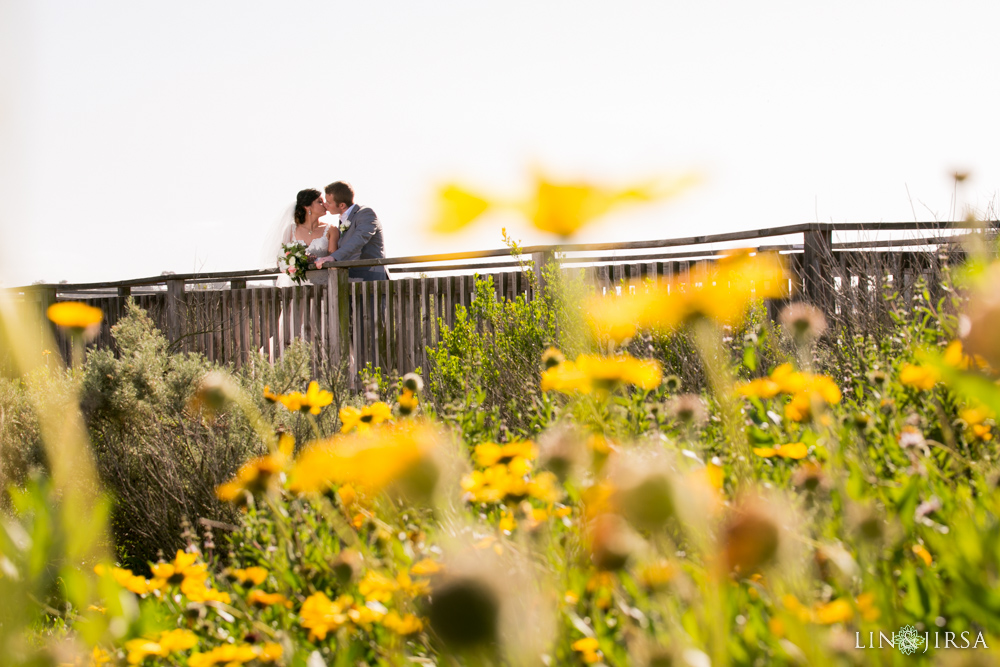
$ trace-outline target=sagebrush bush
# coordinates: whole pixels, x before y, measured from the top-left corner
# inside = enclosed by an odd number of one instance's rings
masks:
[[[185,529],[195,534],[204,529],[199,519],[231,526],[238,518],[231,507],[216,500],[215,488],[230,477],[244,460],[267,450],[241,410],[223,409],[211,421],[189,406],[203,377],[219,368],[199,354],[168,352],[168,341],[142,309],[130,300],[124,317],[111,329],[115,348],[90,351],[80,372],[37,372],[25,380],[3,380],[0,384],[0,468],[6,485],[22,485],[32,468],[46,468],[35,416],[30,409],[29,391],[77,391],[102,484],[113,500],[112,527],[120,559],[141,572],[161,553],[169,553],[186,545]],[[312,374],[308,346],[295,343],[275,366],[254,358],[232,378],[268,420],[304,441],[311,429],[300,417],[279,409],[262,398],[265,385],[278,392],[304,389]],[[336,421],[336,410],[327,414],[331,428]]]
[[[4,492],[10,485],[22,482],[32,469],[40,469],[44,464],[45,458],[40,436],[38,422],[32,410],[23,380],[0,378],[0,505],[7,506],[7,497]]]

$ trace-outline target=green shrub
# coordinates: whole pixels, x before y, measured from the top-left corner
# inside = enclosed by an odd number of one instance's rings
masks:
[[[462,425],[467,437],[478,439],[469,431],[482,431],[481,438],[497,438],[502,432],[526,433],[532,430],[528,413],[539,400],[540,361],[542,352],[549,346],[558,344],[556,308],[551,297],[542,297],[528,301],[522,295],[511,301],[497,299],[492,277],[476,279],[474,295],[468,309],[457,305],[453,327],[441,322],[441,338],[436,348],[429,348],[429,389],[439,416],[455,424],[458,415],[472,413],[475,419]]]

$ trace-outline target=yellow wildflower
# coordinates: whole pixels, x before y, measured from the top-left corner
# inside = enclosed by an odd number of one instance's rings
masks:
[[[168,563],[161,561],[150,566],[155,579],[160,579],[170,585],[179,585],[189,578],[201,581],[207,577],[207,564],[197,562],[198,554],[178,550],[173,561]]]
[[[853,618],[854,613],[854,609],[849,600],[842,598],[838,598],[815,609],[813,616],[814,621],[819,624],[830,625],[830,624],[848,622]]]
[[[511,533],[516,529],[517,523],[512,512],[506,510],[502,515],[497,527],[504,533]]]
[[[92,667],[99,667],[112,663],[112,656],[106,651],[98,646],[94,646],[90,658],[91,658],[90,665]]]
[[[419,579],[413,580],[407,572],[402,572],[397,575],[396,579],[399,589],[409,597],[417,597],[428,594],[430,590],[429,580]]]
[[[256,566],[244,569],[236,569],[232,571],[232,576],[238,581],[244,585],[248,583],[255,585],[260,585],[268,577],[268,572],[264,567]]]
[[[718,490],[722,489],[724,485],[725,476],[723,468],[715,463],[710,461],[706,466],[704,474],[706,479],[712,487]]]
[[[792,396],[791,400],[784,406],[784,413],[786,418],[792,421],[799,422],[805,421],[811,417],[812,411],[812,402],[810,394],[806,392],[801,392]]]
[[[880,610],[875,605],[875,599],[874,594],[867,592],[859,595],[856,599],[858,609],[863,619],[870,622],[877,620],[881,614]]]
[[[771,447],[753,448],[754,453],[764,458],[768,458],[776,456],[793,459],[802,459],[807,455],[808,449],[804,443],[799,442]]]
[[[267,593],[258,589],[252,589],[247,596],[247,603],[261,608],[277,605],[283,606],[287,608],[291,608],[292,604],[285,596],[279,593]]]
[[[577,359],[577,364],[590,378],[593,385],[598,388],[611,388],[620,383],[634,385],[647,390],[652,390],[659,386],[662,379],[662,372],[658,363],[654,360],[638,360],[627,354],[613,357],[602,357],[594,355],[583,355]]]
[[[697,318],[704,317],[721,324],[733,325],[741,321],[753,300],[785,296],[788,288],[788,276],[782,256],[772,253],[761,253],[752,255],[746,250],[737,250],[719,258],[715,267],[708,266],[700,271],[691,273],[686,285],[677,280],[665,287],[661,285],[660,289],[664,294],[654,325],[662,329],[671,329]]]
[[[538,229],[567,237],[592,221],[624,205],[653,201],[677,195],[697,182],[698,178],[690,174],[671,180],[655,180],[619,189],[606,188],[583,182],[569,183],[556,183],[537,173],[534,198],[521,204],[521,209]]]
[[[97,325],[103,320],[103,313],[101,309],[79,302],[65,301],[50,305],[47,310],[47,318],[60,327],[81,331]]]
[[[475,446],[474,453],[477,465],[484,468],[489,467],[495,464],[499,461],[502,451],[502,447],[496,443],[490,442],[484,442]]]
[[[749,397],[754,397],[762,399],[770,399],[777,395],[780,391],[780,386],[769,377],[759,378],[737,386],[737,392],[741,395]]]
[[[206,577],[200,581],[194,578],[187,578],[181,583],[180,590],[191,602],[217,602],[228,604],[231,602],[231,596],[226,592],[217,590],[211,587]]]
[[[842,394],[839,388],[830,377],[822,375],[814,375],[810,377],[809,390],[817,395],[828,404],[838,404],[841,400]]]
[[[290,436],[284,435],[280,438],[278,451],[268,455],[250,460],[238,470],[235,478],[217,487],[216,495],[221,501],[238,503],[245,500],[245,494],[256,495],[266,492],[277,478],[279,474],[287,468],[294,446],[294,439]]]
[[[565,362],[565,356],[556,347],[548,347],[542,354],[542,363],[544,368],[547,369]]]
[[[148,657],[167,657],[172,653],[187,650],[197,645],[198,641],[197,635],[189,630],[180,629],[161,632],[157,640],[145,639],[136,639],[126,642],[125,647],[128,653],[127,658],[130,665],[139,665]]]
[[[393,593],[398,590],[399,586],[395,580],[371,570],[369,570],[357,587],[359,591],[368,601],[387,602],[391,600]]]
[[[653,325],[663,304],[662,293],[655,287],[648,288],[640,284],[633,287],[623,286],[621,296],[610,292],[606,295],[595,294],[589,297],[584,304],[584,310],[588,322],[594,333],[599,337],[606,336],[619,344],[634,337],[639,328]]]
[[[812,618],[812,614],[809,609],[804,606],[794,595],[787,594],[782,597],[782,603],[785,608],[802,622],[809,622]]]
[[[194,653],[189,659],[188,663],[189,667],[212,667],[216,665],[224,665],[228,667],[235,667],[255,660],[264,663],[275,662],[283,656],[283,650],[279,644],[273,643],[266,643],[262,645],[243,644],[237,645],[224,645],[216,647],[206,653]]]
[[[276,400],[286,407],[290,412],[310,412],[315,415],[319,414],[324,406],[332,404],[333,396],[331,392],[320,389],[317,381],[311,381],[307,388],[306,395],[299,392],[276,396]],[[265,393],[265,399],[269,394]]]
[[[928,390],[933,389],[934,385],[940,380],[940,374],[938,370],[932,367],[915,365],[908,363],[903,365],[899,376],[900,382],[905,385],[924,390]]]
[[[407,614],[401,618],[396,611],[390,611],[382,620],[383,625],[394,632],[400,635],[406,635],[418,632],[423,629],[423,624],[419,618],[412,614]]]
[[[627,354],[617,356],[606,357],[595,355],[581,355],[574,361],[568,361],[543,371],[540,388],[544,391],[553,390],[568,393],[578,392],[589,393],[595,389],[609,390],[621,384],[630,384],[648,390],[658,387],[662,379],[662,372],[658,363],[654,360],[642,360],[636,359]]]
[[[400,394],[398,401],[401,415],[409,415],[417,409],[419,402],[417,394],[411,391],[404,389]]]
[[[976,407],[966,408],[959,410],[959,415],[969,426],[981,424],[987,419],[993,417],[993,411],[983,406],[978,406]]]
[[[301,453],[291,471],[290,489],[299,493],[323,492],[332,485],[349,484],[361,493],[376,493],[403,476],[421,461],[430,457],[432,449],[436,446],[436,437],[431,429],[415,421],[408,421],[361,433],[355,437],[338,436],[315,443]]]
[[[131,570],[117,567],[111,567],[110,573],[113,579],[121,586],[127,590],[139,595],[144,595],[154,589],[152,582],[140,576],[132,574]],[[94,567],[94,572],[100,576],[104,576],[110,572],[103,564],[99,564]]]
[[[675,569],[667,560],[648,564],[641,569],[639,573],[639,579],[643,586],[650,590],[657,590],[661,589],[673,579],[676,573]]]
[[[601,658],[599,647],[599,643],[597,639],[592,637],[586,637],[573,642],[571,648],[575,651],[581,654],[581,658],[588,664],[598,662]]]
[[[308,409],[313,415],[318,415],[323,407],[331,404],[333,400],[333,396],[331,392],[319,389],[319,385],[316,381],[312,381],[308,386],[304,401],[302,407],[303,410]]]
[[[352,599],[348,596],[342,596],[335,601],[331,601],[323,592],[317,592],[305,600],[299,612],[303,627],[310,629],[309,640],[324,640],[329,631],[335,631],[350,621],[346,613],[346,608],[350,606]]]
[[[446,234],[459,231],[474,221],[489,209],[491,205],[489,201],[456,184],[452,183],[444,185],[438,189],[436,212],[431,228],[436,232]]]
[[[356,625],[367,629],[370,625],[379,621],[384,617],[383,613],[374,610],[365,605],[360,606],[352,604],[347,610],[348,618]]]
[[[266,385],[263,390],[263,398],[271,403],[275,403],[279,401],[279,395],[271,392],[270,387]]]
[[[795,371],[790,363],[785,363],[776,367],[771,373],[770,378],[773,382],[777,384],[781,393],[792,394],[798,393],[806,389],[809,383],[809,376],[801,372]]]
[[[428,558],[425,558],[413,565],[410,570],[411,574],[418,576],[422,576],[431,575],[441,571],[441,566],[436,562]]]
[[[676,196],[696,183],[699,179],[690,173],[673,179],[661,178],[619,189],[608,188],[584,182],[557,183],[536,172],[533,196],[521,202],[508,201],[476,193],[461,185],[454,183],[445,184],[438,188],[434,216],[431,228],[439,233],[453,233],[466,227],[492,208],[515,208],[525,215],[538,229],[567,237],[575,233],[579,228],[624,205],[648,202]]]
[[[683,282],[679,278],[653,285],[639,283],[623,286],[621,294],[595,295],[587,300],[584,307],[588,322],[596,335],[606,336],[619,343],[634,336],[639,329],[670,330],[701,317],[723,324],[734,325],[742,320],[753,299],[786,296],[789,282],[783,259],[780,255],[769,253],[752,254],[745,249],[722,255],[714,265],[707,264],[691,273]]]
[[[590,377],[572,361],[564,361],[564,362],[546,369],[541,375],[541,391],[559,391],[565,393],[571,393],[577,391],[588,394],[591,390]]]
[[[557,477],[551,471],[544,471],[539,473],[529,480],[527,490],[529,496],[545,503],[554,503],[561,496],[557,483]]]
[[[349,484],[343,484],[337,491],[337,495],[343,507],[348,508],[355,504],[358,499],[358,494],[354,487]]]
[[[972,427],[972,432],[975,438],[984,441],[990,441],[993,437],[990,426],[983,424],[974,424]]]
[[[912,546],[912,552],[920,558],[924,563],[928,567],[932,565],[933,559],[929,551],[922,544],[916,544]]]
[[[341,409],[339,415],[342,425],[342,433],[348,433],[356,429],[360,432],[367,431],[370,427],[391,420],[391,407],[382,402],[376,402],[361,409],[347,406]]]
[[[604,456],[608,455],[616,449],[617,445],[611,440],[606,437],[602,434],[593,434],[588,437],[587,444],[589,449],[596,454]]]
[[[481,467],[489,467],[498,463],[509,463],[516,458],[531,460],[537,459],[537,447],[530,441],[515,441],[501,446],[495,443],[488,442],[477,445],[474,450],[477,465]]]

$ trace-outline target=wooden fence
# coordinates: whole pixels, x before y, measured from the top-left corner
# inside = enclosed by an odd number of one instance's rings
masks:
[[[851,311],[881,299],[882,285],[890,284],[906,298],[921,275],[934,285],[942,259],[961,260],[957,236],[940,234],[956,225],[888,223],[831,225],[818,223],[727,234],[619,244],[587,244],[527,247],[518,258],[503,250],[345,262],[335,268],[309,272],[310,286],[275,287],[276,270],[164,276],[110,283],[29,286],[12,290],[42,307],[58,300],[83,300],[104,310],[106,322],[92,346],[114,348],[110,329],[123,316],[127,299],[132,297],[164,332],[174,350],[200,352],[211,360],[239,368],[252,357],[274,362],[295,341],[306,341],[311,348],[314,367],[329,363],[347,367],[351,386],[357,388],[359,373],[367,364],[401,374],[428,365],[427,348],[440,340],[442,325],[453,326],[457,305],[468,307],[474,297],[477,276],[491,279],[498,299],[533,298],[544,285],[539,267],[556,260],[564,273],[575,272],[602,293],[629,282],[675,280],[682,284],[721,254],[720,244],[737,244],[786,253],[794,280],[807,298],[832,313]],[[394,278],[388,281],[350,282],[346,273],[350,266],[386,265]],[[833,232],[871,233],[886,231],[911,233],[906,239],[833,243]],[[801,235],[802,242],[765,246],[760,239]],[[599,254],[611,251],[632,253],[626,256]],[[63,339],[64,358],[70,354]]]

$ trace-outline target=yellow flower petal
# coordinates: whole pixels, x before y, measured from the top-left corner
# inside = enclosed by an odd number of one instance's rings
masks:
[[[79,302],[66,301],[50,305],[47,310],[47,316],[52,322],[61,327],[81,330],[100,323],[103,317],[102,309]]]

